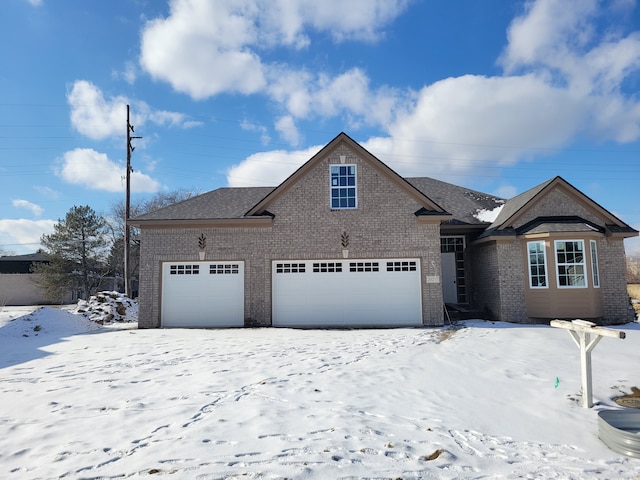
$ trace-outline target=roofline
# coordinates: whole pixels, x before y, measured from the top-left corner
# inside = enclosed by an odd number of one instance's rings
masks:
[[[437,214],[423,215],[416,216],[418,224],[435,224],[433,223],[441,224],[447,221],[451,220],[452,215],[448,213],[441,214]]]
[[[142,228],[151,228],[155,229],[166,228],[212,227],[214,228],[233,227],[241,227],[258,228],[271,227],[273,223],[273,217],[269,216],[254,216],[252,217],[213,219],[157,219],[141,220],[129,219],[126,225]]]
[[[559,185],[565,187],[574,195],[582,199],[593,209],[600,215],[607,219],[611,220],[618,226],[633,229],[627,224],[582,192],[566,180],[560,176],[557,176],[546,182],[545,186],[509,217],[502,221],[500,225],[495,227],[499,230],[510,227],[517,219],[532,207],[546,192]]]
[[[347,143],[353,150],[361,152],[363,156],[367,157],[371,165],[386,176],[412,197],[420,204],[429,206],[433,210],[446,213],[442,207],[428,197],[409,182],[350,137],[346,133],[342,132],[332,140],[301,166],[277,187],[249,210],[245,215],[248,216],[259,214],[266,208],[266,206],[286,192],[289,187],[298,179],[315,166],[321,159],[325,157],[342,142]]]

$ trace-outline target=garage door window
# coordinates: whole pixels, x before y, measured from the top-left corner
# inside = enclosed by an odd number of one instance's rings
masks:
[[[276,266],[276,273],[305,273],[306,269],[305,263],[277,263]]]
[[[199,274],[199,265],[184,264],[186,265],[170,265],[170,275],[191,275],[191,274],[195,275]]]
[[[239,268],[238,264],[210,264],[209,274],[239,274]]]
[[[417,262],[413,261],[396,261],[392,262],[387,262],[387,272],[396,271],[416,271],[417,267]]]
[[[320,262],[318,263],[313,263],[313,273],[338,273],[342,272],[342,262]]]
[[[379,262],[350,262],[349,266],[350,268],[350,272],[379,272]]]

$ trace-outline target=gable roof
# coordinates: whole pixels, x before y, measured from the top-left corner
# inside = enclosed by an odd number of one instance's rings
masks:
[[[591,211],[602,218],[608,232],[625,236],[637,235],[637,231],[612,214],[561,177],[557,176],[528,190],[507,201],[505,205],[495,220],[480,237],[514,235],[519,232],[524,233],[523,226],[516,231],[513,227],[516,222],[550,192],[555,189],[562,189]],[[592,223],[577,217],[566,218],[562,217],[545,217],[539,221],[537,227],[541,223],[554,224],[554,231],[561,231],[560,223],[569,224],[583,223],[596,228]]]
[[[356,153],[366,162],[388,178],[407,194],[412,197],[428,211],[431,215],[436,214],[451,216],[447,211],[385,164],[346,134],[342,132],[337,136],[277,187],[247,212],[246,216],[259,214],[267,209],[269,205],[283,194],[303,176],[342,144]]]

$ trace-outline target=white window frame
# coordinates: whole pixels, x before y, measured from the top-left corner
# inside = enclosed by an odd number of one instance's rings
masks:
[[[547,258],[546,253],[546,245],[545,241],[531,241],[527,243],[528,270],[529,274],[529,287],[533,289],[549,289],[549,275]],[[532,266],[539,266],[542,265],[544,269],[544,285],[534,285],[533,283]],[[542,246],[541,250],[543,257],[543,264],[532,264],[531,259],[531,251],[530,246],[534,244]],[[541,277],[538,274],[537,277]]]
[[[588,288],[588,278],[585,240],[580,239],[568,239],[564,240],[554,240],[554,258],[556,266],[556,275],[557,287],[560,289],[565,289]],[[558,262],[558,245],[561,243],[582,243],[582,262],[580,263],[575,262],[571,263],[564,262],[562,263]],[[585,284],[579,285],[561,285],[560,280],[560,266],[582,266],[582,277]]]
[[[357,177],[358,179],[357,164],[329,164],[329,184],[330,188],[329,195],[330,210],[353,210],[358,208],[358,202]],[[354,206],[344,206],[346,207],[338,206],[333,206],[333,191],[341,189],[342,188],[353,188],[354,190],[355,201]],[[332,169],[337,167],[338,168],[342,167],[353,168],[354,185],[333,185],[332,180]]]
[[[597,243],[594,239],[589,241],[590,245],[591,262],[592,276],[592,283],[594,288],[600,288],[600,281],[598,261],[597,247]]]

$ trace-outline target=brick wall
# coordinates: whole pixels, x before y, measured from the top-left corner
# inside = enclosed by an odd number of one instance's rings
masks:
[[[540,216],[578,216],[598,224],[603,224],[602,219],[597,216],[583,205],[576,202],[575,198],[557,188],[550,191],[522,216],[514,223],[513,227],[517,228]]]
[[[493,242],[474,246],[472,253],[473,259],[472,272],[474,280],[473,301],[476,308],[485,309],[492,318],[513,322],[535,322],[541,319],[528,318],[525,301],[525,290],[528,285],[528,277],[525,252],[527,239],[508,241],[502,239],[498,242]],[[592,265],[586,265],[589,282],[590,295],[602,295],[603,318],[596,320],[605,325],[626,322],[633,318],[630,312],[625,277],[625,260],[623,239],[601,236],[594,232],[578,232],[569,235],[570,239],[583,240],[586,249],[589,249],[589,239],[597,239],[598,259],[601,288],[592,288]],[[512,226],[516,228],[538,217],[549,216],[578,216],[604,227],[605,221],[575,197],[562,188],[556,188],[548,193],[524,213]],[[555,268],[548,271],[550,283],[556,281]],[[566,232],[555,234],[560,238],[568,238]],[[551,246],[555,235],[551,232]],[[552,248],[546,255],[554,255]]]
[[[443,325],[442,292],[440,283],[426,283],[425,276],[440,276],[440,228],[438,224],[419,224],[414,213],[422,206],[383,173],[358,156],[343,144],[321,160],[283,194],[266,207],[275,217],[271,228],[143,229],[141,239],[140,295],[139,326],[143,328],[160,326],[161,262],[198,260],[198,237],[203,233],[207,239],[206,260],[243,260],[245,264],[245,325],[271,325],[271,261],[281,259],[342,259],[341,237],[344,231],[349,237],[349,258],[421,258],[423,295],[423,324],[428,325]],[[341,156],[345,156],[345,164],[356,164],[357,170],[358,205],[356,210],[330,210],[329,164],[341,163]]]
[[[634,313],[629,303],[625,274],[626,270],[625,256],[623,239],[606,237],[597,241],[598,254],[599,260],[600,287],[603,297],[604,316],[602,320],[602,325],[608,325],[624,323],[634,320]]]

